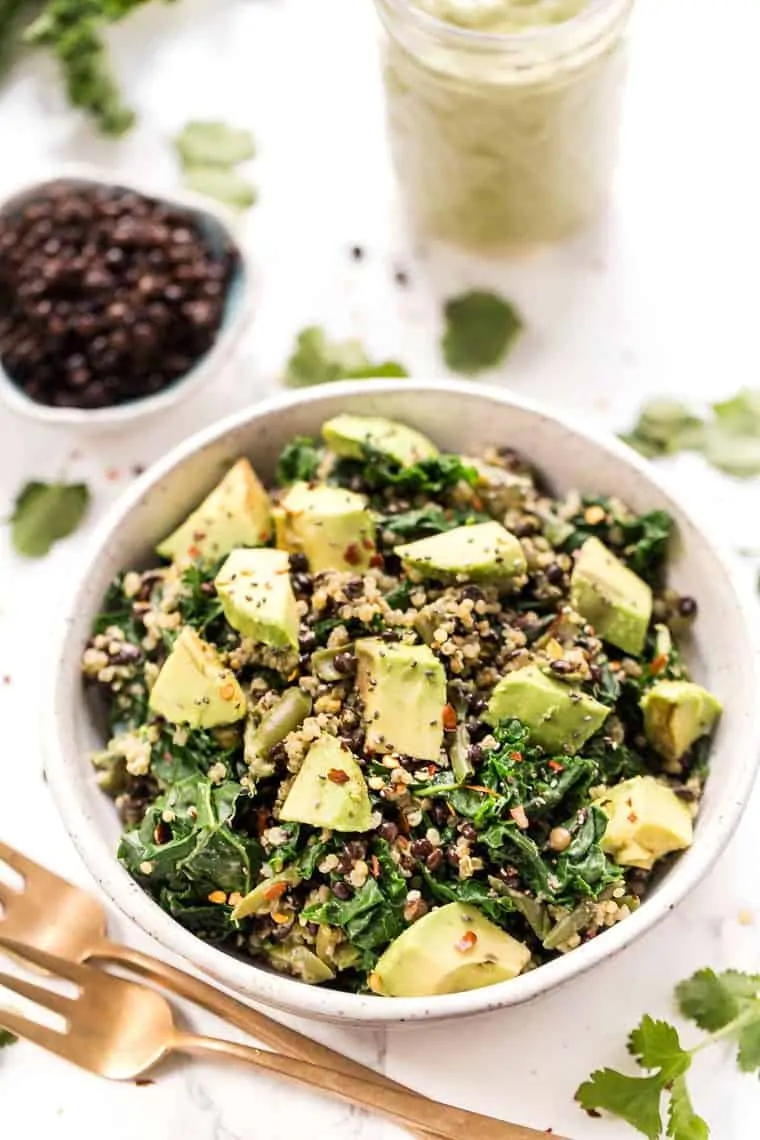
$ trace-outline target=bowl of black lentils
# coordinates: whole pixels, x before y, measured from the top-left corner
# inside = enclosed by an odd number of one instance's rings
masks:
[[[165,410],[200,387],[229,362],[249,322],[252,276],[234,236],[234,218],[222,208],[184,190],[159,194],[132,181],[83,168],[74,168],[20,189],[0,203],[0,396],[15,413],[46,423],[96,427],[119,426]]]
[[[54,692],[44,699],[47,775],[69,832],[102,889],[144,930],[231,990],[296,1013],[369,1025],[452,1017],[518,1004],[558,986],[633,943],[699,883],[737,826],[755,775],[760,747],[758,651],[753,608],[715,542],[633,451],[506,393],[468,382],[367,381],[339,383],[255,405],[184,442],[137,481],[105,521],[67,605],[55,653]]]

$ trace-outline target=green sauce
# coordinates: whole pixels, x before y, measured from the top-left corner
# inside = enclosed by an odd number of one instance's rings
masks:
[[[489,249],[554,240],[573,230],[602,207],[615,163],[620,98],[625,70],[623,30],[633,0],[377,0],[389,32],[385,71],[391,142],[395,165],[414,221],[428,233],[470,247]]]

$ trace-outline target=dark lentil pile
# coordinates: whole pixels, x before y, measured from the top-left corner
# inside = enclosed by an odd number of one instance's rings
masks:
[[[35,200],[0,217],[0,361],[11,380],[35,402],[60,407],[103,408],[158,393],[187,372],[212,347],[222,322],[228,290],[239,256],[231,245],[215,250],[192,213],[121,187],[61,181],[48,184]]]
[[[300,620],[298,652],[276,652],[239,635],[226,621],[213,582],[219,563],[125,571],[112,586],[82,661],[86,680],[107,701],[113,736],[94,760],[102,787],[113,796],[126,828],[119,857],[162,907],[196,934],[310,981],[361,991],[371,988],[373,965],[392,940],[436,906],[459,899],[529,946],[533,968],[589,940],[632,913],[647,890],[651,872],[618,866],[601,849],[597,791],[638,775],[653,773],[696,811],[707,769],[707,736],[676,763],[665,763],[644,737],[638,698],[654,678],[686,678],[676,639],[695,619],[698,604],[663,584],[671,519],[660,510],[637,516],[615,497],[550,496],[528,464],[513,449],[489,449],[479,461],[444,455],[401,471],[387,460],[337,461],[316,440],[296,439],[281,456],[273,500],[295,479],[330,481],[366,495],[375,520],[377,553],[367,571],[329,570],[314,574],[302,553],[291,554],[290,576]],[[367,752],[354,643],[366,635],[429,646],[446,668],[448,703],[443,713],[444,745],[435,764],[406,754]],[[180,629],[189,624],[213,646],[247,692],[249,725],[255,729],[294,687],[311,699],[311,712],[270,739],[265,765],[249,761],[241,724],[206,730],[173,726],[148,712],[148,692]],[[553,676],[571,681],[611,709],[606,722],[577,755],[545,755],[517,719],[491,726],[483,717],[494,683],[512,671],[536,664]],[[604,643],[569,603],[574,553],[590,535],[599,538],[654,589],[654,612],[644,652],[636,659]],[[393,550],[398,543],[492,517],[520,538],[528,573],[517,593],[467,581],[438,584],[409,579]],[[312,742],[323,734],[335,735],[352,751],[367,782],[373,811],[371,830],[356,835],[281,821],[278,813]],[[233,908],[255,887],[258,900],[254,912],[236,922]]]

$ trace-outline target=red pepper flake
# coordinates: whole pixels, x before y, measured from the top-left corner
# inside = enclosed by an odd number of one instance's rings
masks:
[[[119,480],[121,476],[121,472],[120,469],[114,467],[110,467],[105,470],[105,478],[109,481],[113,482]]]
[[[335,784],[342,785],[348,782],[350,778],[348,773],[346,771],[339,769],[330,769],[327,774],[327,778]]]
[[[656,656],[653,660],[650,667],[650,672],[654,675],[658,674],[667,666],[669,658],[667,654],[662,653]]]
[[[264,899],[267,901],[273,901],[280,898],[287,891],[287,884],[283,882],[274,882],[264,893]]]
[[[634,824],[638,822],[638,817],[636,813],[632,811],[628,814],[627,818],[628,822]]]
[[[362,539],[362,545],[365,550],[374,550],[374,543],[366,537]]]
[[[384,563],[384,558],[382,554],[377,553],[371,557],[369,561],[369,565],[374,568],[379,568],[383,567]]]
[[[445,729],[450,731],[456,729],[458,720],[456,712],[454,708],[451,704],[446,704],[443,709],[442,717],[444,730]]]
[[[194,531],[192,537],[195,543],[200,542],[206,537],[206,531]]]
[[[12,679],[10,675],[6,674],[7,675],[3,675],[2,680],[3,685],[10,685]]]
[[[194,545],[189,546],[187,552],[188,556],[192,559],[196,559],[200,557],[201,551],[197,545],[193,544]]]
[[[350,543],[343,552],[343,556],[346,562],[351,566],[357,565],[361,560],[361,552],[357,543]]]
[[[550,759],[548,762],[548,766],[551,770],[556,772],[563,771],[565,767],[563,763],[555,759]]]
[[[509,753],[509,758],[514,762],[522,762],[523,756],[521,752],[517,751],[513,751]]]
[[[380,866],[378,858],[374,853],[371,857],[371,872],[372,876],[376,879],[380,876]]]
[[[477,944],[477,934],[473,931],[466,931],[455,945],[456,950],[462,953],[470,951]]]
[[[257,812],[257,824],[256,822],[257,833],[259,836],[269,827],[270,815],[268,808],[260,808]]]

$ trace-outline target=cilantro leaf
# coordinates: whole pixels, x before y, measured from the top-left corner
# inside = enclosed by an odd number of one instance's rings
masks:
[[[694,1111],[684,1075],[675,1078],[670,1091],[671,1095],[668,1110],[667,1136],[675,1140],[709,1140],[710,1130],[704,1119],[697,1115]]]
[[[713,465],[730,474],[741,478],[760,474],[760,390],[743,389],[731,398],[713,405],[714,421],[709,425],[705,444],[706,456]]]
[[[738,1064],[740,1069],[745,1072],[753,1072],[760,1068],[760,1008],[758,1008],[757,1019],[744,1026],[739,1033],[739,1039]]]
[[[631,431],[620,438],[648,458],[671,454],[683,450],[700,448],[704,438],[704,424],[685,403],[669,398],[659,398],[648,402],[642,407],[637,421]]]
[[[514,340],[523,328],[523,321],[517,309],[508,301],[493,293],[482,291],[473,291],[447,301],[445,308],[445,319],[446,325],[442,343],[443,356],[449,368],[460,373],[471,374],[497,366],[506,355]]]
[[[0,1049],[16,1043],[17,1039],[15,1036],[8,1031],[0,1027]]]
[[[605,1110],[623,1119],[650,1140],[659,1140],[662,1130],[662,1121],[660,1108],[663,1086],[659,1076],[641,1077],[631,1077],[607,1068],[596,1072],[576,1090],[575,1098],[586,1111]]]
[[[184,183],[187,188],[197,193],[216,200],[234,209],[243,210],[253,206],[257,199],[257,191],[248,179],[233,169],[214,165],[201,165],[186,166],[184,173]]]
[[[715,1032],[732,1022],[740,1014],[739,997],[756,997],[760,984],[760,980],[733,971],[719,976],[711,969],[702,969],[676,987],[676,1000],[681,1013],[706,1031]]]
[[[245,128],[236,128],[219,121],[196,121],[187,122],[175,143],[183,166],[209,166],[225,168],[234,166],[253,157],[256,152],[252,133]]]
[[[687,1071],[691,1063],[690,1055],[682,1049],[678,1033],[674,1026],[663,1020],[656,1020],[646,1014],[639,1025],[630,1035],[628,1044],[629,1050],[642,1066],[647,1069],[661,1068],[660,1078],[665,1084]]]
[[[305,329],[298,335],[295,349],[287,362],[284,380],[288,386],[305,386],[352,378],[362,379],[380,376],[389,377],[405,377],[409,374],[400,364],[390,361],[375,363],[370,361],[361,343],[353,339],[343,341],[329,342],[323,329],[317,326],[312,326]]]
[[[41,557],[47,554],[55,542],[68,536],[76,530],[86,511],[90,500],[90,492],[85,484],[48,483],[33,481],[24,485],[15,501],[13,514],[10,521],[12,542],[18,553],[31,558]]]

